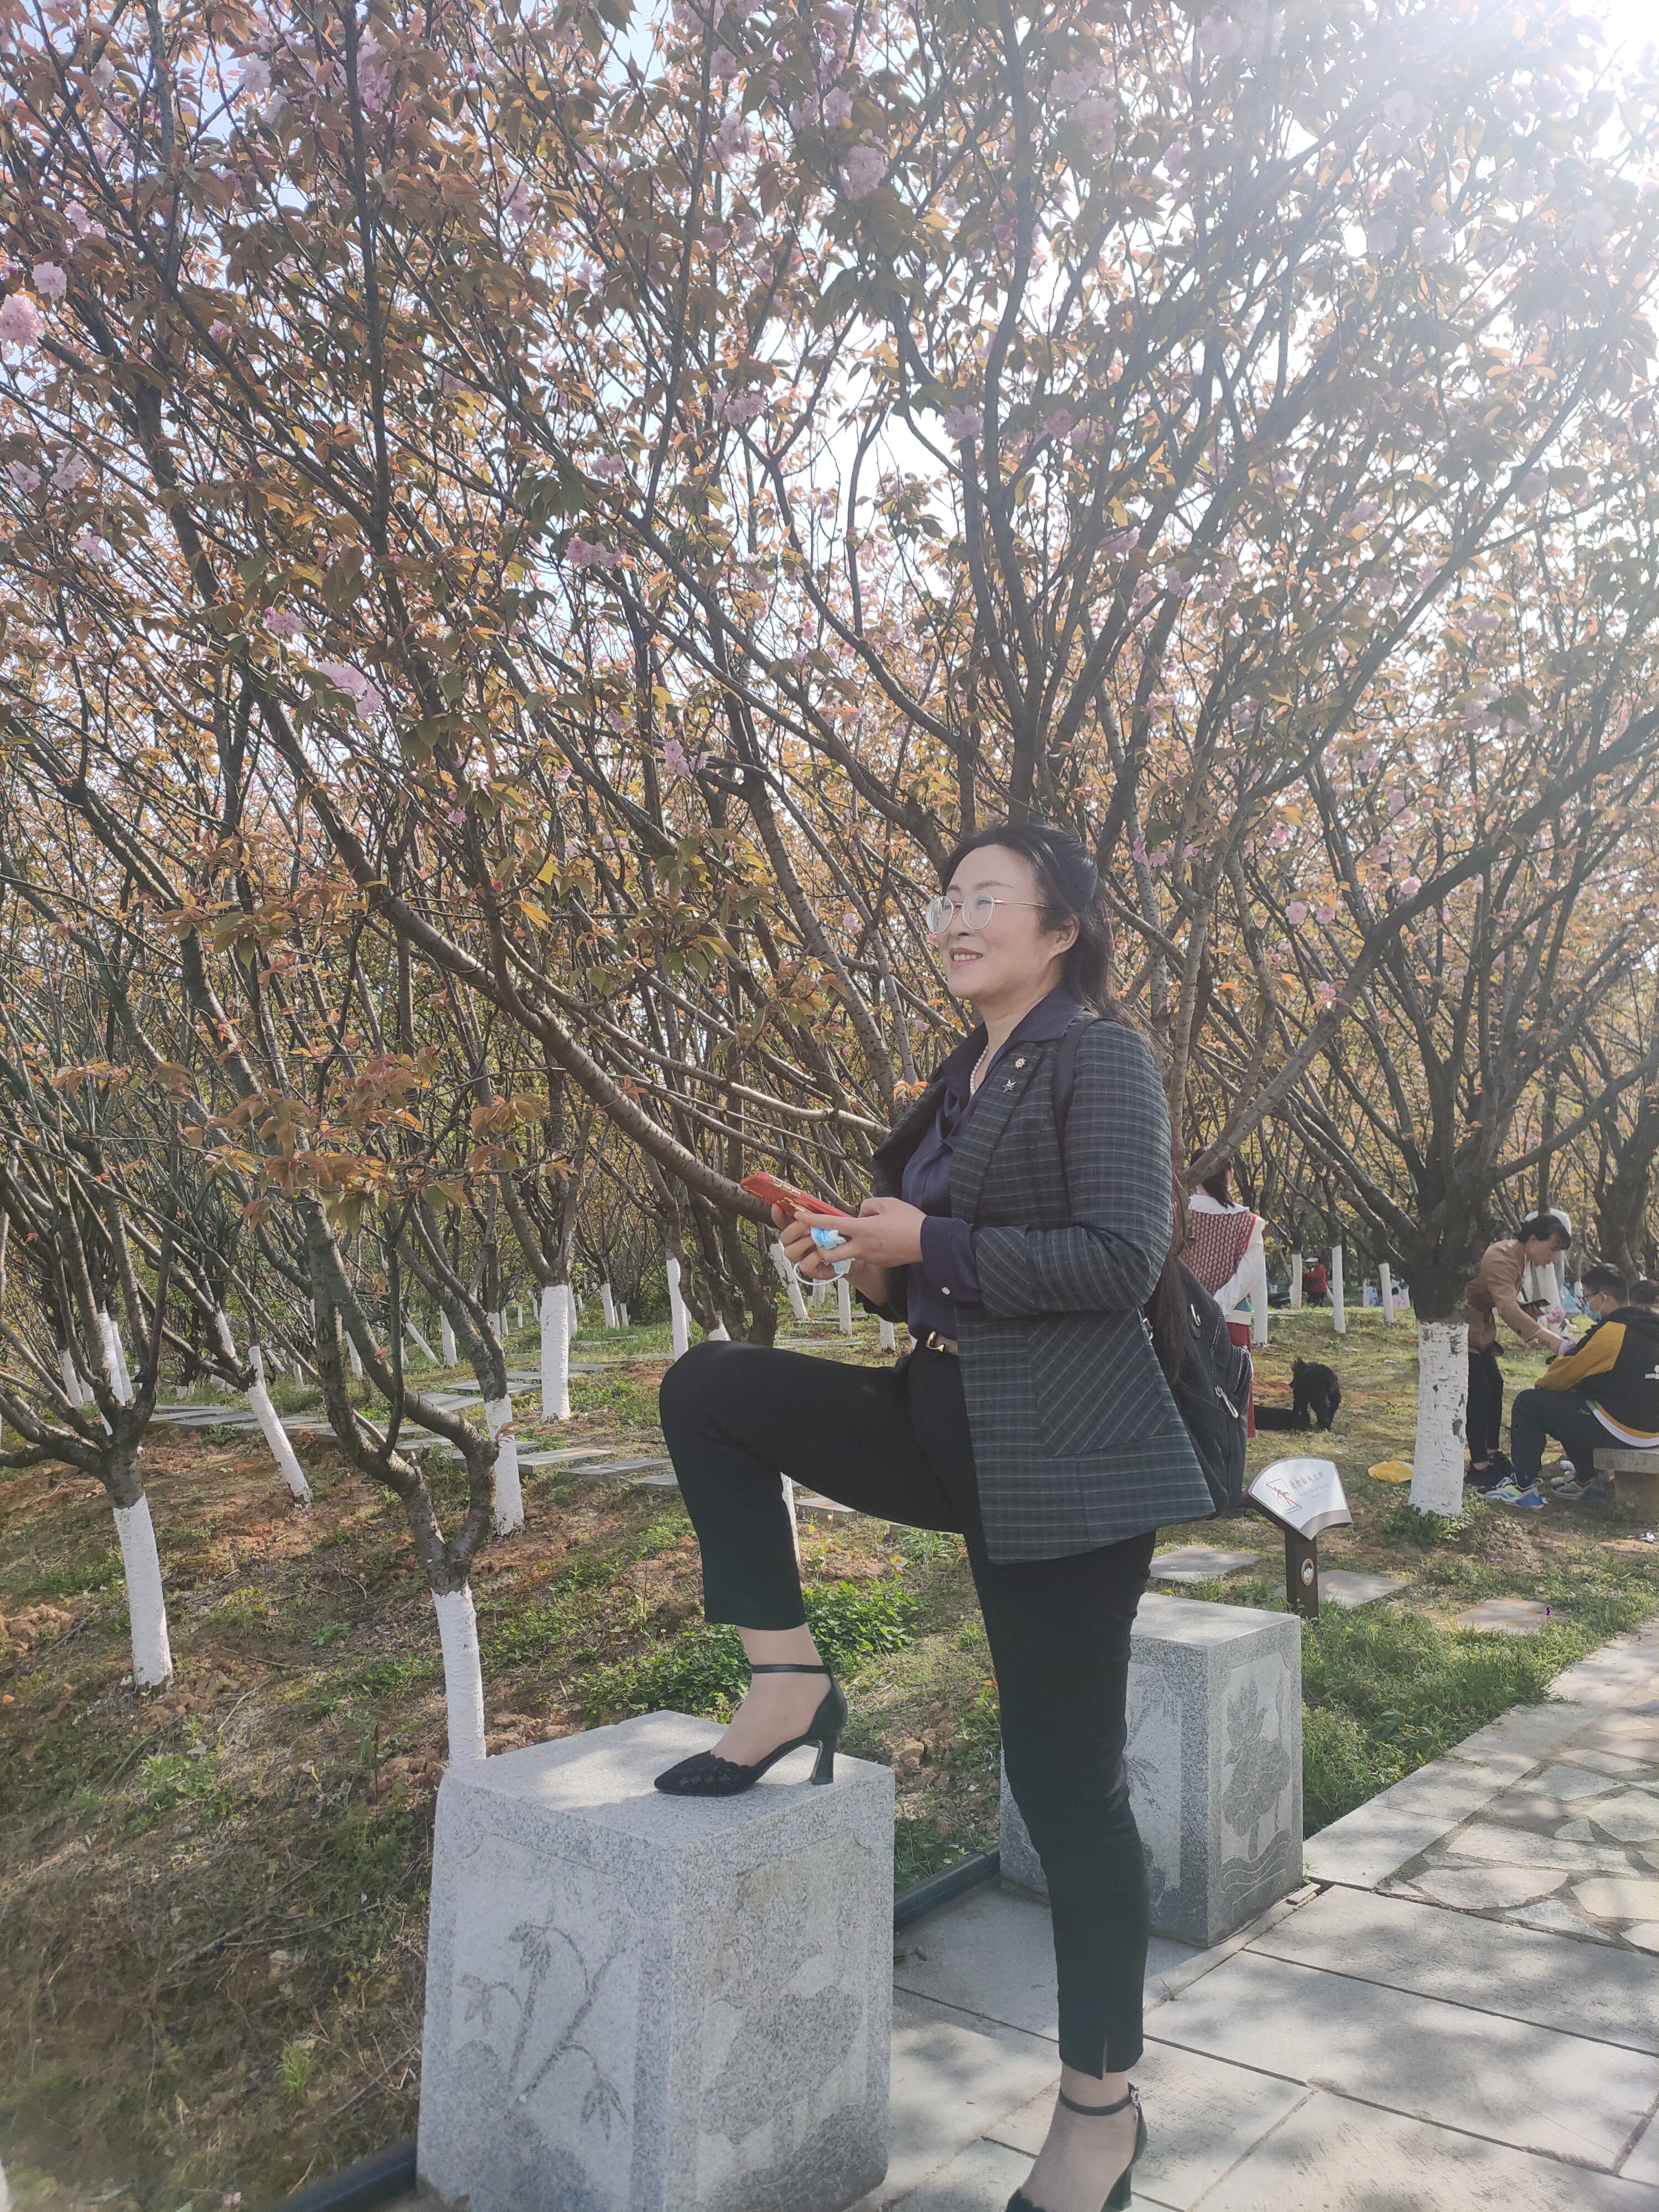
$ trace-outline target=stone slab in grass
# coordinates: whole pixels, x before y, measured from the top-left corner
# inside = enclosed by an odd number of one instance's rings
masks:
[[[1321,1603],[1331,1602],[1345,1609],[1356,1609],[1391,1596],[1410,1586],[1407,1578],[1351,1571],[1321,1569],[1317,1580]]]
[[[1196,1545],[1182,1547],[1154,1556],[1150,1572],[1154,1580],[1188,1583],[1210,1579],[1257,1564],[1263,1555]]]
[[[1549,1613],[1543,1601],[1495,1596],[1461,1611],[1455,1616],[1454,1626],[1510,1634],[1528,1634],[1543,1626]]]

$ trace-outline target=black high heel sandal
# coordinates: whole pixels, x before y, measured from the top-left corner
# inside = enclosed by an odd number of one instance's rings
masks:
[[[828,1665],[781,1662],[750,1665],[750,1674],[780,1673],[822,1674],[829,1677],[829,1687],[805,1732],[776,1747],[760,1761],[748,1766],[703,1751],[683,1759],[655,1778],[655,1788],[665,1793],[703,1796],[730,1796],[751,1788],[774,1765],[797,1748],[809,1743],[817,1746],[817,1757],[810,1780],[817,1785],[833,1783],[835,1754],[848,1715],[847,1702]]]
[[[1103,2208],[1103,2212],[1127,2212],[1133,2203],[1133,2169],[1147,2142],[1147,2131],[1136,2087],[1132,2084],[1124,2098],[1110,2105],[1090,2107],[1074,2101],[1063,2090],[1058,2091],[1060,2103],[1073,2113],[1086,2117],[1110,2117],[1133,2106],[1137,2116],[1136,2142],[1128,2163],[1114,2184]],[[1005,2212],[1041,2212],[1022,2190],[1017,2190],[1009,2201]]]

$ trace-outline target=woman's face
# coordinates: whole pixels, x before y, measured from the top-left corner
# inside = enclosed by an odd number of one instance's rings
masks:
[[[1077,923],[1071,919],[1056,933],[1046,935],[1041,928],[1041,897],[1034,870],[1024,856],[1002,847],[985,846],[966,855],[945,890],[957,908],[938,941],[951,994],[994,1009],[1006,1006],[1033,1004],[1061,980],[1066,954],[1077,937]],[[963,907],[986,895],[996,901],[988,920],[975,928],[969,927]]]
[[[1552,1264],[1563,1249],[1554,1239],[1534,1237],[1527,1240],[1523,1246],[1523,1255],[1528,1263],[1535,1267],[1543,1267]]]

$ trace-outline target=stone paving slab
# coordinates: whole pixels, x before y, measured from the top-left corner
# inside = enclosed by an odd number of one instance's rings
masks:
[[[1645,2116],[1659,2096],[1659,2064],[1647,2054],[1317,1969],[1290,1964],[1247,1949],[1158,2012],[1152,2030],[1156,2039],[1384,2106],[1392,2112],[1449,2128],[1467,2128],[1515,2148],[1610,2168],[1631,2138],[1633,2116]]]
[[[1592,2172],[1330,2094],[1318,2094],[1308,2099],[1202,2201],[1202,2212],[1653,2212],[1650,2192],[1635,2182]]]
[[[1617,1949],[1588,1966],[1582,1947],[1570,1936],[1540,1934],[1431,1905],[1347,1889],[1332,1889],[1255,1938],[1250,1948],[1261,1954],[1559,2030],[1649,2052],[1659,2052],[1659,1984],[1649,1960]]]
[[[1357,1609],[1392,1596],[1410,1586],[1407,1578],[1358,1571],[1321,1568],[1318,1576],[1318,1592],[1321,1603],[1333,1602],[1344,1609]]]
[[[1543,1601],[1495,1596],[1458,1612],[1454,1617],[1454,1626],[1511,1634],[1528,1634],[1540,1628],[1550,1615]]]
[[[1154,1556],[1150,1571],[1152,1580],[1181,1583],[1194,1583],[1211,1579],[1261,1562],[1262,1554],[1195,1545],[1174,1549]]]

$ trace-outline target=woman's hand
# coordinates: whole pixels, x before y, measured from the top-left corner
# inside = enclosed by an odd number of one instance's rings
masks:
[[[921,1210],[891,1197],[865,1200],[857,1219],[836,1218],[832,1221],[803,1212],[791,1216],[780,1207],[773,1208],[786,1256],[809,1281],[832,1279],[835,1260],[852,1259],[848,1279],[862,1295],[878,1305],[887,1302],[890,1271],[921,1259],[921,1228],[927,1217]],[[845,1241],[833,1255],[823,1252],[811,1240],[814,1226],[833,1226]]]

